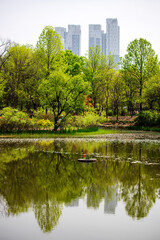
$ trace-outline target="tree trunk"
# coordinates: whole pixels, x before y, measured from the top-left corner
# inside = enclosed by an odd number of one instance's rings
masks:
[[[118,119],[119,111],[117,107],[117,109],[116,120],[118,123]]]
[[[140,88],[140,102],[141,100],[142,98],[142,85]],[[142,110],[142,103],[141,101],[140,103],[140,113]]]

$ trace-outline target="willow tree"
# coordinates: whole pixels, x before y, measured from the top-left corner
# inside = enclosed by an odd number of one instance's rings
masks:
[[[60,38],[58,34],[54,29],[52,26],[46,26],[43,30],[36,45],[36,49],[37,57],[42,69],[42,71],[45,76],[49,75],[51,71],[56,69],[58,64],[60,67],[61,63],[61,60],[60,62],[61,56],[61,52],[63,48]]]
[[[137,89],[139,93],[139,97],[140,111],[142,111],[142,95],[144,87],[145,82],[156,74],[158,67],[158,57],[153,49],[151,43],[144,39],[140,38],[140,40],[136,39],[129,44],[127,48],[127,53],[123,59],[122,60],[122,70],[125,74],[127,72],[129,82],[132,78],[136,81],[136,85],[135,86]]]

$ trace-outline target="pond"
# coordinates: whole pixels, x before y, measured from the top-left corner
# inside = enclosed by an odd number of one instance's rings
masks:
[[[148,139],[124,139],[119,139],[92,138],[58,139],[0,139],[0,239],[4,240],[51,239],[61,240],[65,239],[74,240],[86,239],[101,240],[105,239],[114,240],[119,239],[148,240],[152,239],[156,240],[160,239],[160,230],[159,226],[160,214],[160,140]],[[77,159],[93,159],[97,159],[95,163],[78,162]]]

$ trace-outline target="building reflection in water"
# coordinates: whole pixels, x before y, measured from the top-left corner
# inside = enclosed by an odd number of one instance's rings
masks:
[[[112,192],[111,196],[107,191],[106,194],[104,201],[104,213],[107,214],[115,214],[115,212],[117,205],[117,201],[118,191],[116,187],[116,190],[114,186],[114,193],[113,191],[113,187],[107,187],[109,188],[109,192]]]

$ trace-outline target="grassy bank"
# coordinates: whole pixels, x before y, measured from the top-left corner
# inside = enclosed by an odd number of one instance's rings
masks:
[[[136,130],[143,131],[147,131],[160,132],[160,128],[156,127],[150,127],[136,126],[128,126],[130,127],[126,127],[126,129],[131,130],[135,130],[138,131]]]
[[[13,137],[32,138],[43,138],[68,137],[79,137],[83,136],[83,137],[87,136],[98,135],[112,134],[119,133],[124,133],[128,132],[128,130],[111,128],[104,128],[94,127],[90,127],[88,128],[73,130],[66,130],[54,132],[50,130],[36,130],[18,131],[12,131],[0,133],[0,137]]]

